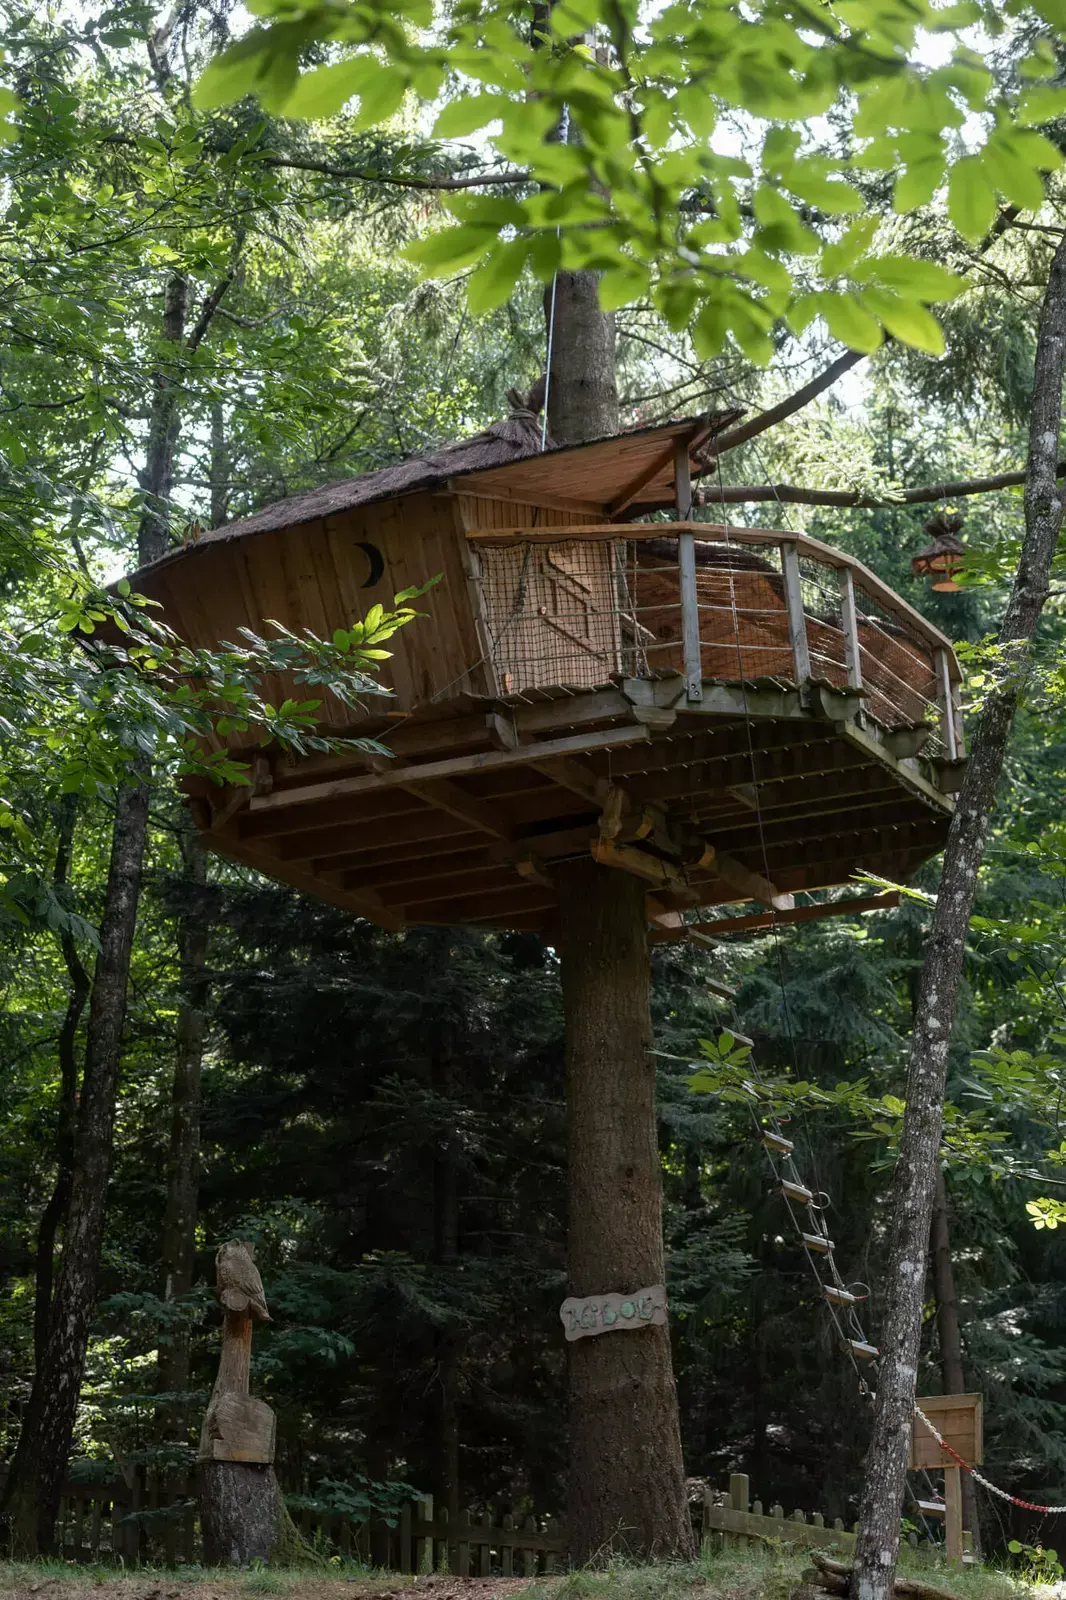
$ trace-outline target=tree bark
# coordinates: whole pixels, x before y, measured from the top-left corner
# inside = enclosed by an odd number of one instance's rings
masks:
[[[598,302],[599,275],[592,272],[560,272],[545,293],[545,311],[551,350],[547,389],[548,429],[556,444],[573,444],[617,433],[619,417],[615,355],[615,318],[601,311]]]
[[[115,1105],[127,987],[148,819],[148,788],[143,781],[118,791],[98,956],[93,977],[84,1076],[63,1252],[57,1280],[44,1357],[35,1374],[34,1385],[9,1478],[8,1503],[14,1547],[23,1554],[51,1551],[61,1483],[72,1439],[94,1303],[112,1154]]]
[[[958,1304],[950,1244],[950,1227],[946,1184],[942,1167],[937,1168],[930,1232],[930,1251],[943,1385],[945,1394],[962,1394],[967,1392],[965,1378]],[[975,1556],[979,1554],[980,1543],[977,1499],[973,1479],[964,1472],[961,1477],[963,1526],[971,1532]]]
[[[559,870],[559,947],[566,1036],[566,1084],[569,1136],[569,1293],[577,1296],[633,1291],[664,1280],[661,1173],[655,1114],[655,1065],[650,1053],[649,966],[644,888],[637,878],[582,860]],[[612,1549],[643,1557],[690,1556],[694,1545],[685,1492],[678,1412],[668,1326],[648,1326],[579,1340],[568,1345],[570,1394],[569,1529],[571,1558],[579,1564]]]
[[[148,769],[142,761],[117,790],[111,851],[87,1027],[85,1066],[62,1257],[54,1293],[46,1348],[35,1372],[33,1388],[5,1488],[4,1507],[10,1515],[12,1544],[19,1553],[30,1555],[52,1551],[61,1484],[71,1446],[95,1298],[113,1150],[115,1110],[130,961],[133,946],[149,812]],[[169,506],[180,405],[179,347],[183,339],[187,298],[187,281],[176,274],[166,281],[162,338],[174,347],[173,358],[161,359],[153,375],[153,396],[145,465],[139,479],[146,495],[138,529],[138,558],[142,566],[164,555],[169,538]]]
[[[56,1238],[66,1216],[72,1184],[77,1118],[79,1075],[77,1032],[90,988],[90,979],[81,960],[73,935],[66,930],[59,939],[70,986],[67,1005],[58,1041],[57,1053],[60,1072],[60,1093],[56,1132],[56,1178],[38,1227],[35,1258],[34,1361],[35,1372],[41,1366],[47,1344],[52,1302]],[[59,834],[53,883],[58,890],[67,887],[78,806],[77,795],[65,795],[60,806]]]
[[[892,1590],[914,1406],[927,1247],[941,1135],[944,1088],[968,927],[989,825],[1016,709],[1029,667],[1031,639],[1048,594],[1050,569],[1063,519],[1063,504],[1055,482],[1066,364],[1066,238],[1055,251],[1038,329],[1025,496],[1025,532],[1020,559],[1000,633],[1000,659],[994,684],[984,702],[946,847],[942,875],[923,966],[908,1066],[905,1115],[890,1200],[891,1223],[884,1289],[886,1309],[873,1431],[862,1494],[852,1591],[856,1600],[887,1600]]]
[[[166,1173],[167,1187],[161,1249],[163,1299],[169,1304],[180,1300],[192,1287],[195,1263],[195,1239],[198,1208],[202,1060],[206,1028],[208,924],[197,892],[206,882],[206,854],[197,832],[184,827],[179,840],[190,899],[180,916],[177,933],[181,990],[175,1030],[175,1056],[171,1096],[171,1120]],[[180,1312],[161,1337],[157,1369],[159,1391],[176,1396],[189,1389],[189,1334],[180,1321]],[[180,1400],[167,1404],[167,1432],[175,1437],[185,1434],[186,1409]]]

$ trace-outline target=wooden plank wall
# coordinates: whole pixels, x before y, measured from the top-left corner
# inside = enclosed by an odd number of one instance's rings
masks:
[[[390,608],[395,593],[440,575],[438,583],[415,605],[422,615],[388,642],[393,657],[380,669],[379,680],[396,694],[392,706],[370,702],[371,711],[404,711],[443,695],[490,690],[482,660],[484,652],[476,624],[476,597],[467,574],[467,545],[453,496],[418,494],[339,514],[304,526],[242,538],[207,542],[143,581],[143,590],[163,603],[165,620],[190,644],[212,648],[222,639],[236,641],[240,624],[266,636],[265,622],[273,617],[297,633],[305,627],[324,638],[362,618],[375,603]],[[264,694],[276,704],[291,694],[304,700],[322,691],[273,678],[264,684]],[[370,566],[361,542],[375,545],[384,559],[385,573],[371,589],[364,586]],[[326,722],[344,727],[352,718],[342,703],[326,696]]]

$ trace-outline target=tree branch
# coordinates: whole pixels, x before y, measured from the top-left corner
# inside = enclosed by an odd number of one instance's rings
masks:
[[[359,167],[338,166],[328,162],[296,157],[267,156],[260,159],[258,164],[275,169],[306,171],[333,178],[353,180],[409,189],[437,191],[451,191],[498,185],[521,185],[533,182],[530,175],[523,171],[511,169],[460,177],[444,177],[388,174]]]
[[[831,386],[841,376],[865,358],[866,352],[849,351],[843,353],[826,369],[786,399],[721,435],[714,441],[714,453],[719,456],[726,450],[732,449],[763,432],[795,413]]]
[[[884,496],[864,495],[856,491],[811,489],[785,484],[727,486],[699,490],[695,498],[698,504],[706,506],[774,501],[815,506],[850,507],[869,509],[898,507],[991,492],[1024,484],[1027,478],[1024,470],[968,479],[954,480],[902,490],[898,495]],[[1055,469],[1056,479],[1066,478],[1066,462],[1060,462]]]

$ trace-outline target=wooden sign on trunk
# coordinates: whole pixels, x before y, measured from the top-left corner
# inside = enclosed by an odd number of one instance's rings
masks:
[[[627,1295],[613,1293],[582,1298],[568,1297],[559,1309],[567,1340],[571,1341],[611,1331],[623,1331],[650,1325],[663,1325],[667,1320],[666,1285],[658,1284]]]

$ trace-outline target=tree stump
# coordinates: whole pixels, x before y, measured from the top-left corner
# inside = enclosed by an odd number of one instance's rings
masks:
[[[255,1560],[271,1561],[288,1520],[273,1468],[276,1418],[268,1405],[250,1396],[249,1383],[253,1319],[262,1323],[270,1319],[252,1249],[236,1240],[222,1244],[216,1257],[217,1294],[225,1313],[219,1370],[203,1424],[199,1454],[199,1493],[205,1565],[240,1566]]]

